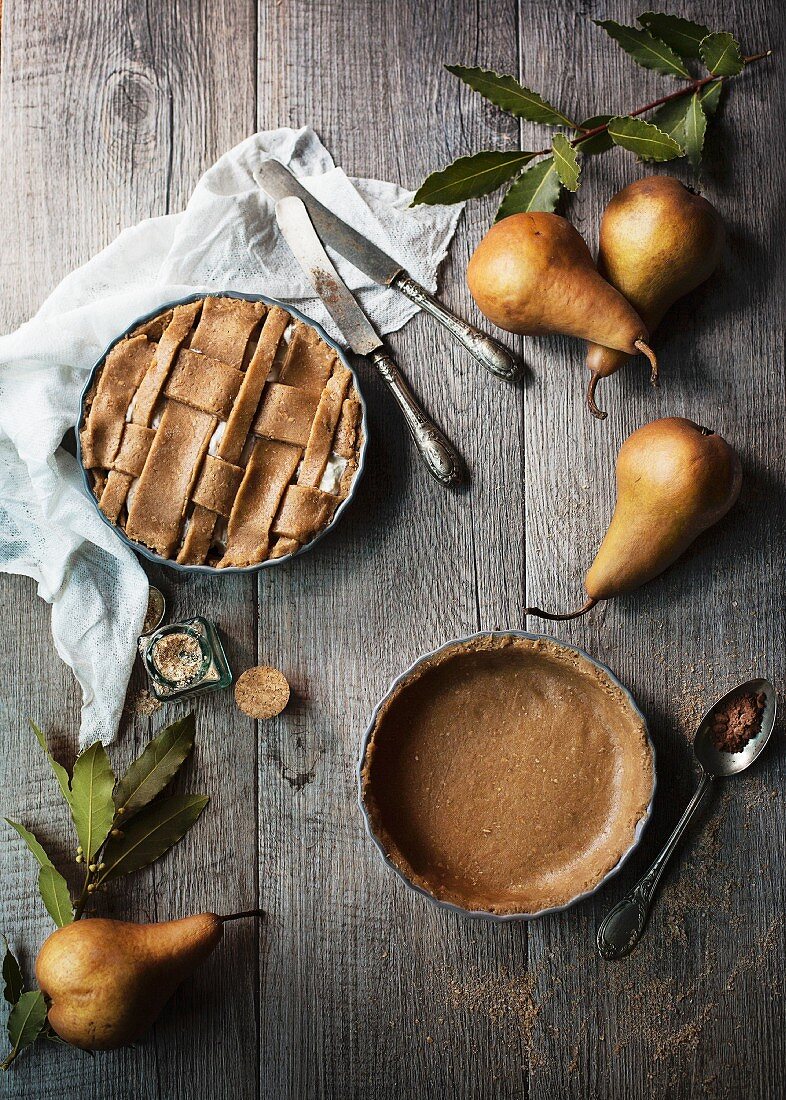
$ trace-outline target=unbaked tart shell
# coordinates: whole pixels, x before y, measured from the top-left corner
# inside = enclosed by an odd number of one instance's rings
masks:
[[[543,638],[514,635],[484,635],[448,645],[420,662],[396,685],[377,710],[361,764],[361,797],[371,832],[388,860],[408,881],[436,899],[476,913],[530,915],[566,905],[594,889],[634,846],[648,813],[654,788],[653,752],[644,721],[626,691],[606,671],[578,651]]]

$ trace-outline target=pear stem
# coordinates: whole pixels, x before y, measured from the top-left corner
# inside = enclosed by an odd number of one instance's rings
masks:
[[[218,919],[223,923],[244,918],[253,917],[265,917],[265,911],[261,909],[254,909],[247,911],[239,912],[234,914],[218,916]]]
[[[634,346],[643,354],[646,356],[650,363],[651,367],[650,381],[653,386],[657,386],[659,378],[659,372],[657,358],[654,352],[643,339],[639,339],[634,342]]]
[[[590,411],[598,420],[603,420],[607,418],[607,413],[599,408],[596,403],[595,394],[598,382],[603,375],[598,372],[592,372],[590,378],[586,399]]]
[[[672,93],[658,98],[639,108],[627,112],[628,116],[634,117],[645,113],[667,103],[685,96],[694,94],[709,83],[718,80],[724,83],[730,78],[710,75],[704,78],[691,81]],[[602,124],[591,129],[582,131],[578,137],[571,140],[571,145],[580,148],[581,143],[607,131],[609,124]],[[746,65],[768,58],[773,54],[771,49],[742,59]],[[536,152],[536,156],[550,154],[553,150],[549,147]]]
[[[562,614],[549,613],[535,607],[529,607],[524,610],[524,615],[530,615],[553,621],[565,621],[574,619],[584,615],[593,607],[598,603],[597,599],[590,597],[584,605],[576,611],[570,613]]]

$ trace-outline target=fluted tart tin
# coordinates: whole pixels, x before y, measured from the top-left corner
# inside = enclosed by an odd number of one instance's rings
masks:
[[[346,509],[354,498],[364,470],[368,436],[367,410],[358,378],[344,350],[325,331],[318,323],[291,305],[265,295],[219,290],[204,290],[179,299],[163,301],[154,308],[128,325],[108,346],[88,374],[81,397],[78,418],[75,426],[77,459],[80,467],[82,487],[102,521],[110,527],[121,540],[138,554],[150,561],[180,573],[205,573],[215,576],[253,572],[282,565],[309,551],[329,532],[333,530]],[[95,378],[104,365],[112,349],[133,332],[168,309],[198,301],[207,297],[239,299],[254,302],[261,302],[271,307],[277,306],[284,310],[295,320],[302,322],[314,330],[335,353],[344,368],[350,372],[352,387],[360,408],[359,439],[357,454],[357,466],[346,496],[339,504],[328,523],[309,540],[293,552],[247,565],[217,568],[207,564],[189,564],[162,556],[143,543],[130,538],[122,526],[110,521],[101,509],[84,462],[82,450],[81,432]]]
[[[546,635],[511,630],[481,632],[453,640],[423,655],[395,679],[375,708],[362,740],[357,768],[358,800],[367,833],[383,861],[408,888],[441,908],[472,917],[498,922],[529,920],[554,912],[560,912],[593,895],[618,872],[638,845],[651,815],[656,787],[655,754],[645,718],[629,691],[605,665],[582,650]],[[416,868],[397,850],[396,837],[390,834],[391,818],[381,815],[374,784],[388,802],[395,801],[397,819],[412,812],[412,775],[427,772],[428,788],[420,802],[420,789],[414,804],[425,807],[431,819],[446,823],[445,812],[431,805],[438,793],[441,773],[430,771],[433,750],[443,736],[447,739],[443,755],[449,773],[463,772],[462,753],[455,744],[454,727],[449,719],[445,724],[436,722],[433,707],[436,694],[442,691],[438,681],[423,675],[449,659],[455,651],[463,649],[472,652],[522,644],[561,652],[567,662],[585,665],[591,678],[595,674],[601,685],[606,685],[630,717],[635,734],[635,745],[639,745],[644,770],[639,772],[635,807],[631,806],[627,836],[620,833],[620,847],[608,855],[613,861],[563,902],[547,903],[529,908],[518,904],[472,904],[442,896],[424,878],[421,867]],[[439,796],[451,813],[477,834],[490,832],[481,826],[493,824],[481,819],[486,811],[461,816],[454,788]],[[380,750],[376,737],[380,724],[389,720],[391,705],[403,698],[407,700],[398,712],[402,717],[401,732],[387,735],[387,749]],[[500,742],[497,732],[476,750],[493,763],[508,744]],[[413,740],[413,732],[419,720],[416,716],[421,705],[424,717],[420,729],[437,731],[438,741]],[[470,713],[464,744],[477,746],[477,740],[470,735],[480,712],[469,707],[461,714]],[[384,767],[374,780],[373,761],[381,750],[385,759],[399,762]],[[486,789],[478,771],[470,769],[466,774],[466,783],[480,790]],[[520,820],[536,825],[520,807]],[[539,764],[537,750],[525,763]],[[506,693],[503,689],[493,697],[501,704]],[[420,683],[419,693],[413,697],[409,688]],[[495,702],[489,699],[489,715],[495,711]],[[468,681],[465,665],[460,679]],[[400,790],[403,781],[410,785],[407,790]],[[510,834],[499,833],[499,843]],[[491,722],[490,729],[496,730],[499,723]],[[418,816],[418,828],[426,820]],[[475,855],[484,850],[482,841]],[[586,760],[591,764],[595,758],[589,755]]]

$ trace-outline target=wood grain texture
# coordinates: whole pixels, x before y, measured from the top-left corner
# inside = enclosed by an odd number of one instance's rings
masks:
[[[17,326],[69,270],[85,261],[129,223],[182,208],[202,171],[255,128],[255,3],[190,2],[185,9],[120,0],[61,11],[43,2],[5,5],[0,120],[11,149],[0,165],[1,205],[10,262],[3,270],[3,328]],[[18,1097],[144,1097],[219,1096],[229,1081],[233,1097],[256,1096],[257,929],[246,922],[228,926],[221,949],[194,977],[180,999],[180,1012],[165,1016],[150,1035],[132,1049],[94,1060],[62,1047],[42,1049],[0,1081],[0,1095]],[[212,802],[196,827],[170,857],[114,887],[101,904],[110,915],[158,921],[209,908],[220,913],[256,906],[256,747],[252,731],[226,696],[216,707],[206,698],[197,703],[198,743],[180,788],[210,793]],[[79,712],[76,686],[53,652],[46,608],[36,600],[31,582],[3,576],[7,676],[3,704],[3,811],[44,827],[54,837],[67,836],[66,817],[25,720],[27,713],[58,734],[61,751],[73,752]],[[247,577],[178,585],[167,572],[157,572],[155,581],[165,592],[172,615],[204,614],[221,625],[233,667],[255,664],[254,585]],[[2,849],[3,923],[26,949],[30,972],[36,949],[52,926],[35,900],[34,875],[19,843]],[[189,709],[181,704],[144,719],[131,714],[111,755],[120,770],[165,723]],[[143,686],[144,676],[138,668],[128,696],[131,703]]]
[[[574,623],[544,628],[604,659],[631,689],[649,716],[657,753],[659,788],[654,819],[639,854],[593,902],[530,927],[529,965],[541,1007],[533,1040],[541,1064],[532,1066],[531,1096],[769,1096],[784,1067],[783,1002],[770,968],[784,953],[783,886],[774,888],[773,869],[782,875],[783,806],[769,795],[782,784],[784,762],[780,742],[755,770],[722,790],[667,872],[646,938],[628,961],[605,965],[594,954],[593,933],[609,906],[632,886],[677,820],[696,784],[688,741],[704,709],[736,683],[756,675],[770,675],[783,690],[784,527],[783,462],[776,439],[783,408],[783,330],[773,321],[784,308],[783,260],[768,244],[782,219],[783,173],[769,162],[764,135],[783,109],[772,70],[751,68],[731,91],[708,148],[724,143],[729,153],[711,155],[704,191],[725,216],[730,236],[723,267],[708,285],[676,307],[656,337],[663,379],[661,390],[652,392],[643,366],[633,364],[603,386],[609,420],[597,424],[581,408],[586,377],[582,348],[569,340],[531,341],[532,369],[543,381],[527,410],[527,589],[530,602],[565,610],[582,602],[581,581],[614,508],[613,462],[620,444],[633,429],[658,416],[683,415],[716,429],[739,448],[746,471],[746,486],[739,506],[664,577]],[[586,16],[633,23],[641,7],[629,2],[584,5],[565,38],[554,44],[554,5],[532,2],[521,7],[521,76],[555,93],[559,105],[584,117],[597,111],[625,111],[659,94],[667,79],[642,73]],[[587,163],[587,178],[570,215],[594,248],[604,202],[620,187],[652,170],[620,150]],[[725,4],[691,4],[688,15],[716,26],[738,28],[749,53],[778,40],[782,31],[776,11]],[[739,1040],[749,1025],[763,1029],[749,1045]],[[662,169],[689,178],[679,165]]]
[[[688,737],[705,707],[741,678],[764,672],[784,688],[784,366],[783,174],[771,149],[785,108],[776,62],[748,71],[732,90],[711,142],[705,191],[726,217],[730,238],[723,269],[708,287],[676,306],[658,339],[664,386],[655,394],[636,365],[605,383],[609,420],[599,425],[585,413],[583,348],[558,338],[525,343],[529,371],[521,387],[492,380],[430,320],[419,316],[390,341],[405,374],[464,454],[472,475],[468,489],[449,494],[427,479],[382,383],[358,364],[371,419],[367,474],[343,522],[310,555],[250,579],[189,579],[154,570],[174,614],[203,613],[220,624],[236,671],[260,661],[281,667],[293,685],[293,702],[281,718],[256,725],[236,712],[229,694],[198,702],[198,749],[180,786],[209,793],[213,802],[184,843],[156,867],[117,884],[103,904],[111,914],[159,920],[198,909],[266,908],[263,926],[230,925],[220,950],[188,983],[152,1034],[131,1050],[96,1057],[41,1046],[0,1080],[0,1096],[18,1098],[329,1097],[602,1098],[777,1097],[786,1069],[783,987],[786,824],[782,730],[761,764],[721,792],[669,870],[646,938],[629,962],[607,967],[594,957],[594,932],[606,908],[632,884],[674,824],[694,786]],[[670,82],[639,70],[589,19],[633,21],[640,8],[625,0],[556,5],[540,0],[458,0],[439,6],[415,0],[193,0],[177,6],[94,0],[63,12],[42,0],[5,0],[0,65],[0,209],[5,235],[0,321],[4,331],[24,321],[61,277],[136,220],[181,208],[203,169],[254,129],[311,123],[348,174],[385,177],[414,188],[430,170],[480,148],[508,149],[538,133],[490,107],[441,69],[447,61],[519,72],[524,82],[576,115],[632,108]],[[477,628],[523,627],[527,602],[570,607],[613,508],[613,460],[625,435],[651,418],[672,413],[709,423],[740,448],[748,481],[738,508],[665,577],[575,623],[544,629],[603,658],[633,691],[651,720],[660,780],[654,819],[636,858],[594,901],[530,925],[495,926],[460,919],[412,895],[381,864],[364,835],[355,795],[355,759],[366,719],[393,677],[422,652]],[[2,811],[42,828],[62,858],[66,820],[24,716],[31,714],[51,731],[64,758],[73,748],[79,705],[74,683],[52,651],[47,611],[26,579],[2,577]],[[2,926],[12,930],[28,965],[50,925],[34,898],[34,874],[20,841],[12,837],[0,851]],[[615,190],[648,170],[617,150],[591,162],[569,215],[594,247],[602,206]],[[778,43],[784,22],[774,4],[700,0],[683,14],[738,31],[750,51]],[[468,206],[441,277],[441,296],[461,314],[476,316],[463,284],[463,268],[494,212],[494,199]],[[180,708],[128,720],[111,755],[120,768]],[[137,669],[129,698],[144,685]]]

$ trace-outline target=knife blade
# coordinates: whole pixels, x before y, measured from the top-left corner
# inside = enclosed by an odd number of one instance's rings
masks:
[[[400,408],[419,453],[433,477],[444,485],[451,486],[460,483],[463,473],[463,465],[457,451],[419,405],[377,333],[351,293],[341,279],[322,246],[303,202],[297,196],[286,196],[276,203],[276,218],[283,236],[331,316],[349,345],[356,353],[369,356],[390,389]]]
[[[354,297],[344,283],[329,258],[315,232],[304,204],[298,197],[290,196],[277,201],[275,210],[277,221],[282,234],[298,262],[352,350],[361,355],[370,355],[373,350],[382,346],[382,341]]]
[[[296,196],[304,203],[313,225],[321,239],[361,271],[381,285],[390,285],[395,277],[404,271],[403,266],[328,209],[308,192],[285,166],[276,160],[270,159],[264,161],[254,174],[255,181],[270,197],[277,201],[289,196]]]
[[[488,335],[452,313],[443,303],[413,279],[399,263],[332,212],[309,193],[292,173],[280,161],[268,159],[263,161],[253,174],[255,181],[264,192],[277,201],[287,197],[297,197],[304,203],[320,239],[376,282],[397,289],[441,324],[462,344],[479,363],[492,373],[507,380],[516,380],[523,373],[523,363],[505,347]]]

